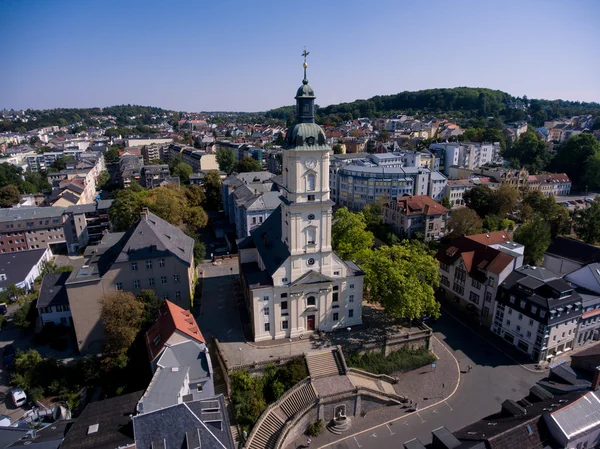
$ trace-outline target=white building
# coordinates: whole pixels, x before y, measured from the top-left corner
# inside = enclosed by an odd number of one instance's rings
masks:
[[[499,142],[491,143],[461,142],[455,142],[451,143],[447,142],[445,143],[435,143],[430,145],[430,149],[437,153],[442,153],[444,158],[442,163],[444,168],[444,174],[448,175],[448,168],[451,166],[457,166],[462,168],[473,169],[498,161],[500,158],[500,152],[501,148]]]
[[[241,276],[246,300],[250,313],[255,341],[294,337],[317,330],[329,331],[362,324],[362,298],[364,273],[353,263],[344,261],[333,252],[331,227],[333,215],[329,184],[329,161],[332,150],[326,143],[325,133],[314,121],[314,93],[305,78],[297,93],[296,122],[287,132],[283,153],[283,175],[281,204],[267,220],[238,245]]]
[[[49,261],[52,257],[52,253],[49,248],[41,248],[39,249],[32,249],[25,251],[19,251],[3,252],[0,255],[0,291],[13,283],[19,288],[24,288],[28,293],[33,287],[35,279],[39,276],[45,262]]]
[[[42,326],[51,323],[57,325],[72,326],[72,318],[65,283],[72,272],[65,273],[56,273],[48,274],[43,278],[37,303],[38,315],[41,322]]]

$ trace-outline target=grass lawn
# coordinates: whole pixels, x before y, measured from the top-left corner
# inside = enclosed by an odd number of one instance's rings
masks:
[[[355,353],[350,356],[347,361],[348,366],[360,369],[376,374],[389,374],[395,372],[408,371],[430,364],[437,359],[426,347],[414,350],[404,347],[400,350],[392,353],[386,358],[382,352],[367,352],[362,355]]]

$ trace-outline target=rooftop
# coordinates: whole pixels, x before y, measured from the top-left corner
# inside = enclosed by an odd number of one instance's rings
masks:
[[[33,219],[48,219],[61,217],[66,208],[58,207],[44,207],[18,206],[11,208],[4,208],[0,209],[0,222],[8,222]]]
[[[11,284],[18,284],[24,281],[35,265],[39,263],[44,254],[48,250],[45,248],[43,249],[36,249],[25,251],[20,251],[4,253],[0,254],[0,289],[1,289]]]
[[[63,273],[53,273],[45,275],[42,281],[36,308],[42,308],[60,305],[64,305],[69,304],[65,284],[70,275],[71,272],[65,272]]]
[[[571,238],[563,237],[559,236],[554,240],[546,251],[546,254],[562,258],[576,262],[582,265],[586,265],[595,262],[600,262],[600,248]]]
[[[412,196],[406,195],[396,199],[399,208],[406,215],[441,215],[449,212],[449,210],[426,195],[416,195]]]

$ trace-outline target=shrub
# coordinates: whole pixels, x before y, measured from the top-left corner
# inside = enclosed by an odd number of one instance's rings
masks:
[[[414,350],[405,346],[398,351],[392,353],[387,357],[381,352],[367,352],[362,355],[355,353],[348,358],[348,366],[358,368],[376,374],[388,374],[400,371],[407,371],[421,367],[436,361],[436,357],[424,347]]]
[[[309,424],[307,431],[308,435],[312,437],[316,437],[321,434],[324,429],[324,421],[321,419]]]
[[[0,315],[0,329],[2,329],[5,325],[7,321],[7,319],[5,315]]]

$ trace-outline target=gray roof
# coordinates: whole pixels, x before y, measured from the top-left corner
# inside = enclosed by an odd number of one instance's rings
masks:
[[[184,385],[185,381],[190,369],[189,367],[170,367],[168,368],[161,368],[156,371],[148,388],[142,397],[139,402],[138,409],[140,412],[145,413],[154,411],[177,404],[181,399],[179,395]]]
[[[557,423],[560,429],[566,437],[570,440],[580,434],[591,428],[600,425],[600,399],[595,392],[588,392],[585,396],[574,402],[550,414],[550,418]]]
[[[198,342],[192,340],[188,340],[182,343],[167,346],[158,360],[158,365],[164,368],[182,366],[189,367],[189,374],[190,380],[196,380],[210,377],[210,371],[205,350],[206,346]]]
[[[6,280],[0,280],[0,288],[3,288],[11,284],[17,284],[23,282],[34,266],[39,263],[40,260],[47,250],[46,248],[42,249],[36,249],[25,251],[21,251],[5,253],[0,254],[0,274],[6,275]]]
[[[66,212],[69,213],[76,213],[74,214],[83,213],[90,213],[94,212],[98,210],[105,210],[111,207],[114,200],[111,199],[107,200],[100,200],[94,203],[77,205],[67,207]]]
[[[33,431],[28,428],[6,427],[0,427],[0,447],[3,448],[9,447],[12,444],[25,437]]]
[[[192,437],[200,439],[202,449],[234,449],[235,446],[230,431],[230,424],[226,411],[223,395],[204,400],[188,402],[148,413],[144,413],[136,416],[133,419],[136,449],[151,449],[153,441],[164,441],[166,448],[177,448],[186,447],[187,439]],[[217,406],[218,410],[213,407]]]
[[[43,278],[37,303],[37,309],[51,306],[64,305],[68,304],[68,298],[65,286],[65,284],[71,273],[72,272],[66,272],[62,273],[56,273],[48,274]]]
[[[73,424],[74,424],[74,420],[59,420],[44,427],[36,431],[34,437],[20,440],[9,446],[11,448],[21,447],[31,449],[58,449],[63,440]]]
[[[558,279],[559,277],[557,274],[543,267],[538,267],[527,265],[523,265],[515,270],[515,271],[545,282],[551,280]]]
[[[269,191],[251,198],[243,202],[242,207],[248,210],[273,210],[277,208],[281,203],[280,198],[280,192],[276,191]]]
[[[7,208],[0,209],[0,222],[10,222],[20,220],[54,218],[62,216],[65,210],[63,207],[39,207],[19,206],[21,207]]]

